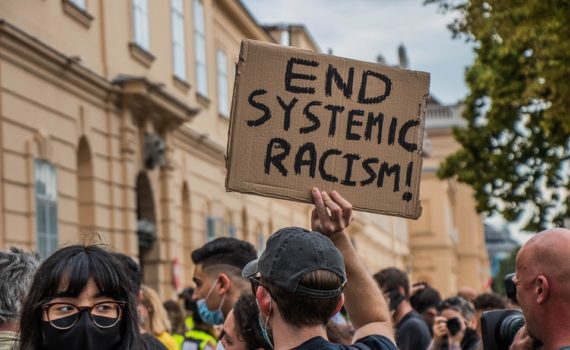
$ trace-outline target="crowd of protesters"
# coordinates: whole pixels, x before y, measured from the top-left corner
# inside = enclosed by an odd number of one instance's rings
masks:
[[[178,300],[162,300],[156,291],[142,283],[141,269],[133,259],[101,245],[74,245],[59,249],[40,264],[38,255],[15,248],[0,253],[0,350],[81,349],[251,350],[256,349],[338,349],[427,350],[454,349],[471,350],[482,349],[480,318],[484,311],[517,307],[499,295],[463,289],[456,295],[444,299],[435,287],[425,282],[411,284],[407,273],[391,266],[371,275],[358,258],[346,231],[352,219],[352,206],[336,192],[328,193],[312,189],[314,206],[310,230],[296,227],[283,228],[272,234],[261,256],[250,243],[233,238],[218,238],[190,253],[194,264],[193,284],[180,293]],[[533,341],[541,340],[546,350],[561,349],[570,342],[552,323],[545,332],[537,322],[552,322],[542,310],[557,308],[564,313],[569,296],[562,293],[570,282],[564,268],[560,269],[560,276],[544,272],[528,262],[533,251],[563,260],[570,241],[570,230],[554,229],[537,235],[517,260],[517,295],[524,297],[523,312],[531,322],[520,331],[512,349],[532,349]],[[538,277],[528,281],[524,275],[531,267]]]

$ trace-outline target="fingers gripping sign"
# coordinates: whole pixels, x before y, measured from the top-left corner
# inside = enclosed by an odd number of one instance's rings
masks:
[[[330,238],[336,234],[344,231],[348,226],[352,219],[352,207],[351,203],[344,199],[340,194],[333,190],[330,194],[324,191],[319,191],[319,189],[315,187],[311,191],[315,207],[312,212],[311,223],[312,230],[322,233]]]

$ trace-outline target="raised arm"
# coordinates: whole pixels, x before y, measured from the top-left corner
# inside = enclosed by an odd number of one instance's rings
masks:
[[[352,220],[352,205],[335,191],[328,193],[320,191],[316,188],[312,188],[312,195],[315,208],[313,209],[311,221],[312,229],[329,237],[342,254],[344,258],[347,277],[347,285],[344,291],[345,297],[345,305],[351,320],[356,330],[355,339],[359,339],[369,335],[382,335],[394,341],[394,335],[389,310],[380,290],[357,255],[345,230]]]

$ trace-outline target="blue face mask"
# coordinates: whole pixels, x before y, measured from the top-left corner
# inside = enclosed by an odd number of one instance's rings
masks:
[[[198,311],[201,319],[205,322],[212,325],[219,325],[223,324],[224,320],[224,316],[221,310],[223,304],[225,300],[225,294],[222,298],[222,300],[217,310],[213,311],[209,310],[207,306],[206,301],[212,293],[214,288],[216,284],[214,283],[211,288],[206,297],[197,301]]]

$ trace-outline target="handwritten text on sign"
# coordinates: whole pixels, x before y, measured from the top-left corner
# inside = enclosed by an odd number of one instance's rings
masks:
[[[293,191],[322,182],[332,184],[344,194],[348,192],[365,196],[373,195],[370,189],[383,190],[382,193],[391,192],[392,196],[382,198],[404,202],[417,201],[419,178],[421,167],[422,114],[429,78],[422,72],[424,87],[416,79],[406,85],[401,74],[412,73],[414,77],[420,74],[335,58],[325,55],[309,55],[304,51],[294,52],[284,49],[286,56],[275,54],[266,57],[276,57],[270,67],[269,79],[263,79],[263,64],[247,61],[253,56],[251,47],[243,59],[244,65],[239,73],[232,117],[233,128],[230,142],[230,169],[236,147],[251,152],[248,166],[263,172],[262,177],[253,170],[243,172],[254,176],[253,181],[262,187],[277,182],[278,188],[286,189],[289,184]],[[390,203],[385,212],[399,215],[397,206],[406,209],[406,204]],[[254,66],[261,78],[247,79],[247,67]],[[384,211],[381,207],[367,206],[360,208],[375,211]],[[236,130],[242,135],[239,142],[235,142]],[[403,216],[414,216],[414,214],[399,213]],[[405,94],[415,92],[415,96],[410,97]]]

